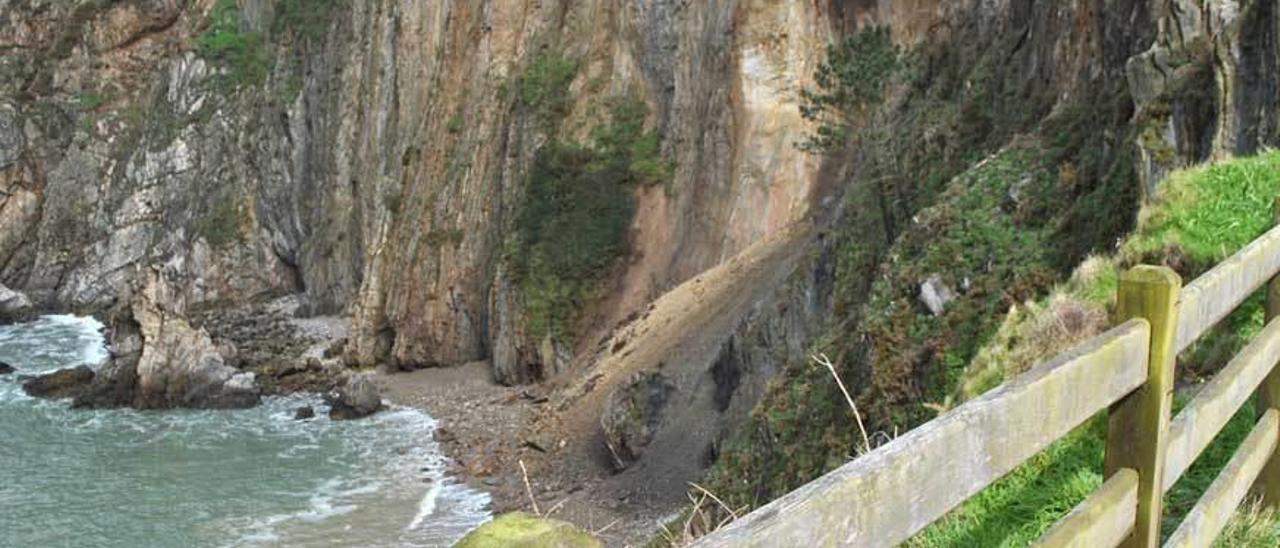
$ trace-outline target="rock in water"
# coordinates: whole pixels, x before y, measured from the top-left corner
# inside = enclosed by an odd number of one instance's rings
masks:
[[[5,362],[0,361],[0,375],[11,374],[17,370],[11,365]]]
[[[496,548],[514,546],[521,546],[545,548],[600,548],[604,545],[597,539],[571,524],[562,521],[539,517],[523,512],[514,512],[500,516],[471,532],[456,544],[454,548]]]
[[[33,378],[23,383],[22,388],[29,395],[36,397],[55,399],[77,396],[86,389],[95,377],[94,371],[86,365],[63,369]]]
[[[176,289],[166,280],[158,269],[151,269],[144,278],[144,283],[131,300],[128,310],[120,311],[114,320],[111,344],[113,358],[101,370],[92,387],[74,403],[78,407],[106,407],[129,406],[146,409],[183,407],[188,408],[243,408],[255,406],[261,398],[253,373],[242,372],[226,364],[223,356],[206,331],[192,326],[183,315],[184,307]]]
[[[303,420],[310,419],[315,417],[315,413],[314,409],[310,406],[303,406],[296,409],[294,416],[294,420]]]
[[[350,376],[343,385],[333,392],[325,396],[326,402],[331,406],[329,418],[337,420],[344,420],[364,417],[372,414],[381,409],[382,405],[380,393],[368,374],[359,374]]]
[[[0,284],[0,322],[23,320],[30,316],[33,311],[33,307],[29,298],[23,293],[12,290]]]
[[[634,463],[653,438],[660,424],[662,412],[674,388],[659,372],[642,372],[634,375],[627,384],[620,387],[610,395],[601,422],[607,446],[617,468],[622,469]]]

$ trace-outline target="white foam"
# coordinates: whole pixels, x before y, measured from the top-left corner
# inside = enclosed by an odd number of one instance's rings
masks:
[[[257,492],[279,502],[277,506],[256,508],[255,513],[211,515],[206,531],[223,546],[255,546],[288,544],[300,531],[339,530],[358,536],[372,517],[382,532],[399,536],[376,541],[368,537],[369,546],[436,545],[488,519],[489,495],[450,481],[445,475],[446,460],[432,436],[437,421],[418,409],[394,407],[361,421],[331,421],[324,416],[322,399],[312,394],[265,398],[258,409],[235,411],[174,411],[162,413],[127,410],[69,410],[66,403],[25,397],[14,380],[0,378],[0,405],[19,405],[47,417],[67,447],[75,447],[76,440],[108,439],[115,448],[126,447],[146,451],[158,446],[180,447],[198,454],[238,440],[273,440],[268,454],[287,467],[327,470],[318,477],[313,475],[287,489],[264,485]],[[99,322],[93,318],[62,315],[42,317],[33,322],[0,327],[0,360],[11,356],[20,369],[37,372],[84,364],[97,365],[109,357]],[[316,420],[293,421],[293,412],[302,404],[317,408]],[[139,485],[155,479],[152,467],[140,466],[131,472]],[[251,465],[253,453],[235,454]],[[243,474],[262,473],[246,467]]]
[[[47,322],[51,325],[71,327],[75,330],[77,339],[83,343],[81,358],[84,363],[93,366],[99,365],[107,359],[109,355],[102,332],[105,326],[95,318],[87,316],[61,315],[49,315],[41,317],[39,321]]]
[[[406,528],[406,531],[417,529],[423,522],[427,518],[435,513],[436,502],[441,492],[441,481],[437,478],[432,478],[431,484],[427,491],[420,500],[418,510],[414,517]]]

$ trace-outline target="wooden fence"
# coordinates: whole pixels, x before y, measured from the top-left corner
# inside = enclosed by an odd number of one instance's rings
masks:
[[[1160,541],[1162,498],[1255,390],[1262,412],[1251,432],[1168,541],[1165,546],[1210,546],[1253,485],[1270,506],[1280,502],[1280,459],[1276,458],[1280,423],[1280,371],[1274,370],[1280,351],[1280,251],[1280,229],[1276,227],[1184,288],[1177,274],[1165,267],[1137,266],[1121,276],[1117,297],[1117,327],[783,496],[700,540],[695,546],[781,546],[811,548],[830,546],[893,546],[903,542],[1098,413],[1109,413],[1104,484],[1047,532],[1036,544],[1047,547],[1155,547]],[[1267,285],[1267,326],[1205,386],[1177,416],[1171,419],[1175,357],[1263,285]]]

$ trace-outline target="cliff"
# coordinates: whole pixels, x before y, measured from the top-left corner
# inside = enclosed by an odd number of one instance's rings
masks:
[[[587,455],[592,475],[639,461],[624,481],[645,482],[647,465],[678,470],[654,488],[670,501],[712,461],[727,475],[760,474],[732,489],[740,501],[763,501],[846,458],[852,432],[823,434],[801,427],[809,423],[845,428],[840,399],[805,358],[810,351],[829,351],[878,428],[906,427],[930,415],[920,404],[949,391],[949,378],[993,327],[974,319],[1045,290],[1091,251],[1105,249],[1131,227],[1137,206],[1170,170],[1207,159],[1253,151],[1277,141],[1277,12],[1270,0],[979,1],[565,0],[0,0],[0,285],[22,291],[40,308],[103,314],[129,306],[125,298],[152,267],[164,267],[174,297],[192,309],[240,309],[286,293],[302,298],[301,314],[350,317],[350,337],[341,356],[349,366],[409,369],[485,361],[502,384],[549,382],[557,404],[530,427],[530,436],[573,436],[561,454]],[[803,94],[834,43],[872,25],[886,26],[907,65],[869,117],[880,134],[820,156],[795,146],[816,127],[802,116]],[[917,302],[922,283],[935,277],[959,299],[937,318]],[[599,458],[599,447],[626,439],[625,458]],[[955,211],[982,210],[984,223],[960,226]],[[627,422],[624,408],[638,401],[643,421]],[[580,460],[552,455],[544,466],[575,466]],[[640,389],[667,397],[631,397]]]
[[[551,138],[586,142],[610,99],[635,96],[649,108],[645,123],[661,135],[663,157],[675,167],[660,185],[635,189],[627,258],[579,304],[592,305],[596,295],[619,295],[597,314],[612,324],[680,281],[716,264],[804,214],[818,162],[788,146],[800,122],[794,96],[829,33],[823,8],[754,3],[476,2],[422,3],[314,1],[232,2],[6,2],[0,35],[6,58],[3,121],[5,195],[0,253],[7,285],[29,292],[47,307],[93,310],[107,307],[141,265],[171,263],[187,275],[191,302],[242,302],[266,294],[305,292],[311,312],[351,312],[355,321],[352,361],[366,365],[389,362],[405,367],[458,364],[492,357],[499,379],[525,383],[564,370],[587,321],[557,337],[529,331],[521,287],[502,254],[516,234],[527,174],[541,146]],[[555,62],[567,65],[559,82],[533,72]],[[540,96],[534,86],[562,87]],[[587,312],[556,321],[580,322]]]

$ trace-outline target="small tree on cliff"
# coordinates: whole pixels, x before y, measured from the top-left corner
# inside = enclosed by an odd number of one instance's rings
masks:
[[[879,229],[885,246],[890,245],[896,233],[901,188],[893,183],[901,177],[901,171],[896,164],[898,159],[891,146],[890,124],[882,120],[886,115],[876,109],[884,100],[887,86],[902,67],[901,51],[893,42],[888,27],[879,26],[862,29],[839,43],[828,46],[826,59],[818,68],[814,76],[816,89],[802,89],[800,111],[804,118],[817,124],[816,131],[796,145],[802,150],[813,153],[828,153],[840,150],[849,150],[848,145],[858,145],[855,151],[858,158],[860,179],[866,183],[853,187],[850,196],[864,196],[878,205]]]
[[[863,125],[869,111],[883,100],[886,86],[901,66],[901,50],[893,43],[888,27],[879,26],[861,30],[837,44],[828,45],[827,58],[819,67],[814,76],[816,89],[801,89],[801,114],[807,120],[818,123],[817,131],[798,144],[800,149],[811,152],[828,152],[843,147],[848,141],[851,134]]]

